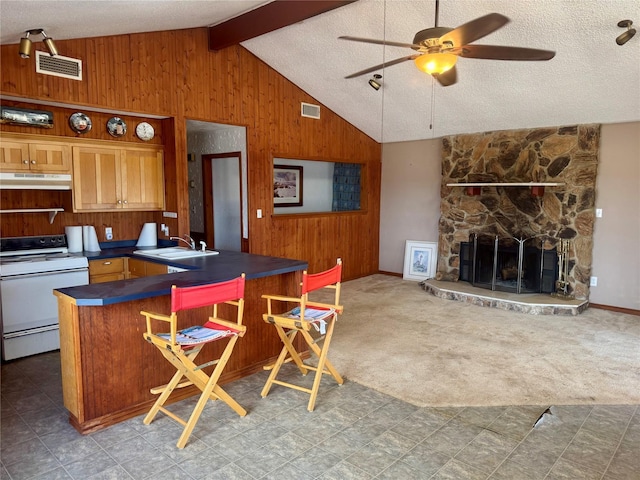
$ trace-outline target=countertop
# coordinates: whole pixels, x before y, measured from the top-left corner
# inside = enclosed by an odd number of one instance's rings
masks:
[[[132,254],[141,247],[116,245],[112,248],[104,248],[99,252],[85,252],[81,254],[91,260],[120,257],[130,257],[187,269],[188,271],[176,273],[56,289],[59,293],[73,298],[77,306],[101,306],[158,296],[169,295],[172,285],[183,287],[214,283],[235,278],[245,273],[247,280],[308,269],[308,263],[304,261],[284,258],[258,255],[232,251],[220,250],[218,255],[168,261],[164,261]]]

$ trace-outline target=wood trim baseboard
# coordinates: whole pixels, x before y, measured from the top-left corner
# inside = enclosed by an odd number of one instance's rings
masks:
[[[633,315],[640,316],[640,310],[614,306],[605,305],[599,304],[589,303],[589,307],[593,308],[606,310]]]
[[[399,277],[403,277],[403,274],[401,273],[392,272],[384,271],[380,271],[379,269],[378,273],[381,274],[393,276]]]

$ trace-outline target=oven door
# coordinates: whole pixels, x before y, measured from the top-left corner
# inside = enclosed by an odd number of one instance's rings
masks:
[[[53,294],[54,289],[88,284],[88,268],[72,270],[11,276],[0,279],[0,293],[3,353],[3,359],[8,360],[52,350],[59,349],[58,314],[57,299]]]

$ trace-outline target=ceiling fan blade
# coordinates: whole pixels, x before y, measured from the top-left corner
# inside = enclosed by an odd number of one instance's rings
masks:
[[[464,47],[451,50],[449,53],[453,53],[462,57],[469,58],[503,60],[539,61],[552,59],[555,55],[554,51],[516,47],[504,46],[480,45],[465,45]]]
[[[444,87],[452,85],[457,82],[457,74],[456,67],[454,66],[449,70],[442,74],[435,76],[436,80]]]
[[[443,35],[439,39],[441,43],[452,43],[453,47],[461,47],[481,38],[495,31],[509,22],[509,18],[497,13],[491,13],[462,25]]]
[[[411,48],[418,49],[421,47],[414,44],[390,41],[365,38],[348,36],[340,36],[339,39],[358,42],[374,44],[392,46]]]
[[[400,58],[371,67],[349,75],[343,78],[348,79],[363,75],[369,73],[388,67],[404,62],[404,61],[413,60],[421,55],[418,54],[414,54],[416,55],[412,55]]]

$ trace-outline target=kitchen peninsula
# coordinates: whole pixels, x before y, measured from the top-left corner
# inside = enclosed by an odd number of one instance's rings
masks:
[[[188,269],[182,272],[58,289],[53,292],[58,298],[60,329],[60,349],[64,404],[70,413],[70,422],[80,433],[90,433],[148,411],[156,398],[149,389],[165,384],[176,370],[141,336],[147,327],[140,310],[170,313],[170,291],[172,284],[183,287],[225,281],[246,273],[244,322],[248,332],[238,343],[221,379],[222,384],[256,372],[276,357],[282,346],[274,330],[261,319],[266,306],[261,294],[277,292],[287,295],[296,294],[302,271],[307,268],[307,263],[303,261],[221,250],[217,255],[162,263]],[[179,328],[204,321],[211,311],[204,308],[187,312],[179,318]],[[218,356],[220,345],[210,344],[202,352],[200,360],[207,361]],[[133,258],[133,248],[125,252],[120,249],[116,252],[105,250],[91,258],[106,258],[125,255]],[[174,391],[171,402],[193,395],[196,391],[193,386]]]

